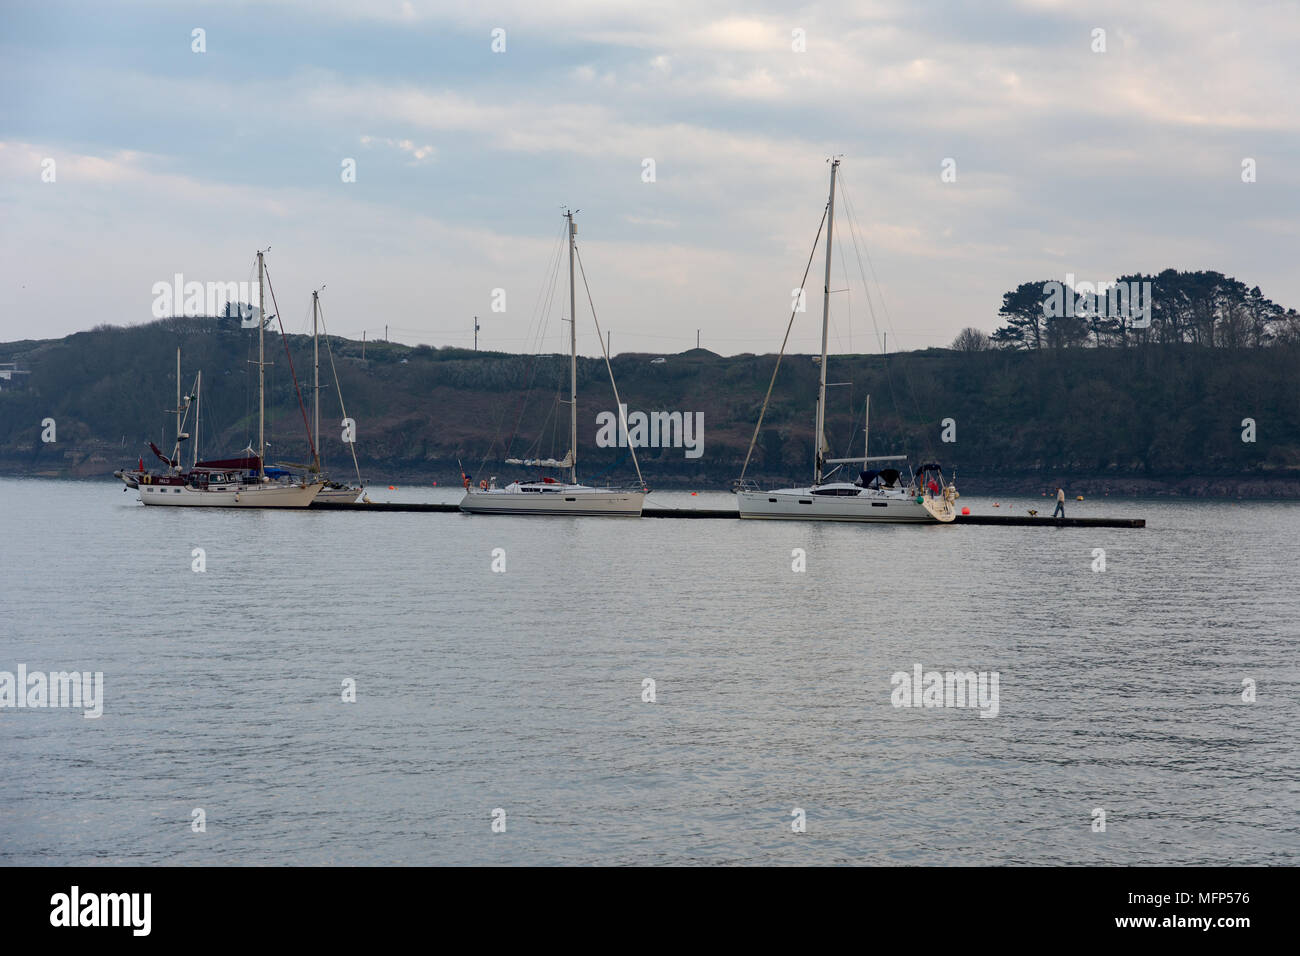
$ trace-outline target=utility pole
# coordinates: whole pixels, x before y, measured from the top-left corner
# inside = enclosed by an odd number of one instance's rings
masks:
[[[363,329],[363,342],[362,359],[364,362],[365,358],[366,333]]]
[[[697,349],[701,348],[700,347],[700,331],[701,330],[697,329]]]
[[[607,330],[607,339],[606,352],[607,356],[612,355],[611,342],[611,338],[612,334],[611,330]]]
[[[389,340],[388,330],[388,326],[386,323],[385,328],[385,332],[384,341],[387,343]]]
[[[477,347],[478,333],[481,327],[478,321],[477,316],[474,316],[474,350],[477,351]]]

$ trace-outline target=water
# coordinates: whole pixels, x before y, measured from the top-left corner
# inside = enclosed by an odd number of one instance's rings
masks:
[[[493,864],[497,863],[1294,864],[1300,854],[1297,544],[1300,506],[1280,502],[1070,501],[1068,514],[1146,517],[1147,530],[857,526],[725,521],[539,519],[431,514],[288,513],[144,508],[110,481],[95,483],[0,479],[0,669],[103,671],[104,716],[54,709],[0,711],[0,859],[4,864]],[[892,707],[890,675],[913,668],[999,672],[999,715],[982,719],[977,709]],[[962,501],[980,514],[1051,510],[1046,500]],[[652,504],[724,507],[730,495],[654,493]],[[396,489],[373,498],[456,501],[458,489]],[[806,550],[807,572],[791,572],[793,548]],[[191,550],[206,549],[206,572],[193,573]],[[792,833],[793,809],[805,810],[807,833]],[[506,573],[492,572],[493,548],[505,549]],[[654,679],[657,702],[642,702],[642,679]],[[1244,678],[1257,681],[1256,702],[1242,702]],[[505,810],[506,833],[492,832],[493,809]],[[347,679],[356,680],[357,703],[340,700]],[[190,829],[194,809],[205,811],[206,833]],[[1106,571],[1092,572],[1094,548],[1105,549]],[[1106,811],[1106,832],[1093,832],[1094,808]]]

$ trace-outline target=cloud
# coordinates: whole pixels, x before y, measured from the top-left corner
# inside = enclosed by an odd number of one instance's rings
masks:
[[[432,145],[419,146],[409,139],[395,139],[388,137],[375,137],[367,134],[361,136],[359,140],[364,147],[379,146],[385,146],[405,154],[411,158],[413,165],[421,164],[434,158],[437,152]]]
[[[1164,7],[1103,0],[1082,7],[1066,2],[779,4],[772,0],[616,5],[590,0],[493,5],[287,0],[264,8],[262,33],[277,51],[215,41],[239,29],[239,17],[214,9],[207,55],[169,54],[151,23],[165,6],[142,2],[107,20],[88,13],[58,45],[19,22],[0,80],[22,91],[5,117],[13,142],[0,148],[0,201],[6,212],[4,276],[50,270],[70,302],[106,300],[105,289],[121,289],[127,314],[137,285],[117,286],[114,273],[154,272],[170,256],[213,269],[275,239],[289,259],[346,275],[387,307],[410,312],[428,298],[425,280],[438,282],[449,310],[480,310],[483,282],[530,286],[545,259],[558,200],[582,207],[586,249],[630,336],[662,334],[691,340],[699,322],[714,324],[716,339],[744,339],[797,279],[825,200],[827,155],[844,153],[843,182],[903,339],[940,345],[965,324],[992,328],[1001,290],[1042,274],[1094,274],[1169,266],[1223,268],[1287,304],[1300,303],[1300,282],[1289,259],[1299,192],[1294,12],[1281,3],[1229,9],[1205,0]],[[78,292],[67,262],[115,270]],[[340,183],[340,159],[362,156],[358,183]],[[42,157],[58,161],[58,184],[39,183]],[[1240,161],[1258,159],[1259,182],[1241,183]],[[491,29],[508,31],[508,53],[491,52]],[[855,274],[856,252],[846,244],[836,264]],[[943,159],[956,159],[957,182],[940,182]],[[1089,48],[1096,27],[1108,31],[1105,54]],[[42,311],[73,329],[82,313]],[[641,181],[642,159],[656,160],[656,182]],[[807,52],[791,48],[793,29],[805,31]],[[848,244],[847,208],[841,209],[836,232]],[[372,311],[358,290],[354,314]]]

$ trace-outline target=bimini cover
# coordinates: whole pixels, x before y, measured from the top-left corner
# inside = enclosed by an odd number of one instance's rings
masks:
[[[899,470],[892,468],[888,468],[880,470],[879,476],[882,483],[887,487],[893,487],[898,481],[901,475]]]
[[[917,471],[920,473],[932,472],[931,471],[937,472],[941,470],[940,464],[936,462],[922,464]]]

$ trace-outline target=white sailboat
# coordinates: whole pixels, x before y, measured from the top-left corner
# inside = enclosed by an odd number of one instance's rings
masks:
[[[364,491],[357,467],[358,486],[354,487],[344,482],[333,481],[321,475],[320,440],[320,395],[319,372],[320,368],[319,353],[319,290],[312,292],[313,316],[313,362],[314,374],[313,385],[314,403],[313,412],[314,454],[312,474],[324,481],[324,486],[313,501],[354,503]],[[337,374],[335,370],[335,388],[339,395],[341,409],[342,399]],[[355,467],[356,463],[355,449],[352,451]],[[331,346],[331,364],[333,363]]]
[[[568,481],[548,477],[529,481],[513,481],[499,488],[495,476],[474,488],[469,479],[465,479],[467,492],[459,507],[463,511],[474,514],[547,515],[640,517],[646,490],[624,490],[594,487],[579,483],[577,475],[577,359],[574,266],[576,231],[572,210],[565,211],[568,238],[571,344],[570,381],[570,448],[563,459],[506,459],[507,464],[541,468],[553,468],[568,472]],[[640,473],[634,450],[630,448],[639,479]],[[614,398],[618,402],[617,385]]]
[[[195,463],[189,472],[156,476],[144,475],[138,480],[139,499],[143,504],[160,506],[205,507],[307,508],[323,487],[323,482],[276,482],[267,476],[265,466],[265,388],[264,321],[261,306],[264,301],[264,252],[257,253],[259,288],[259,356],[257,364],[259,371],[259,449],[254,455],[242,458]]]
[[[900,469],[892,467],[866,470],[869,464],[879,462],[906,462],[907,455],[869,456],[869,397],[862,457],[835,459],[824,458],[829,448],[825,436],[830,288],[836,177],[840,160],[831,160],[830,191],[827,208],[824,297],[818,395],[814,435],[815,444],[813,482],[808,486],[765,491],[742,479],[737,488],[738,508],[740,518],[868,522],[911,523],[952,522],[956,516],[956,489],[952,484],[945,485],[938,463],[923,465],[904,486]],[[825,466],[836,466],[831,473],[850,463],[863,465],[858,481],[825,481]]]

